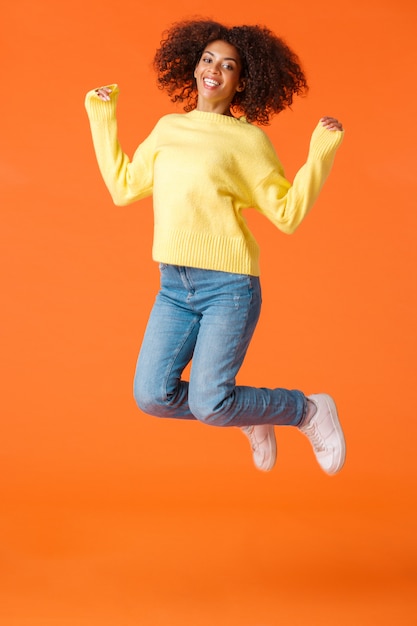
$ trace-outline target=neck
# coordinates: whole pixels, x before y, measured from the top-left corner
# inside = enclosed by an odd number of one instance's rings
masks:
[[[230,110],[230,105],[219,104],[217,105],[198,100],[197,103],[196,110],[203,112],[213,113],[233,117],[233,116]]]

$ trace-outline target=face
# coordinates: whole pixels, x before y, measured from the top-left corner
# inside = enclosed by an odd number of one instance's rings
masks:
[[[198,93],[197,109],[199,110],[223,114],[230,114],[230,106],[236,91],[243,91],[246,83],[240,78],[241,70],[241,60],[235,47],[221,40],[217,40],[208,44],[204,51],[196,68],[194,74],[196,80]]]

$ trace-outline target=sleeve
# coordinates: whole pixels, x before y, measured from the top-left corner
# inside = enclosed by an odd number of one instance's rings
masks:
[[[313,132],[310,143],[310,148],[306,162],[297,173],[292,184],[286,179],[281,165],[277,159],[275,166],[265,178],[255,187],[253,200],[254,208],[263,214],[282,231],[287,234],[293,233],[301,223],[314,204],[331,170],[337,150],[343,140],[344,132],[327,130],[319,123]]]
[[[116,115],[116,109],[119,92],[118,85],[108,85],[112,88],[111,100],[106,102],[100,99],[93,90],[88,92],[85,99],[85,105],[89,119],[94,148],[100,172],[114,202],[117,206],[124,206],[152,194],[153,188],[153,165],[155,154],[156,133],[155,129],[136,150],[132,160],[123,152],[118,139],[118,129]]]

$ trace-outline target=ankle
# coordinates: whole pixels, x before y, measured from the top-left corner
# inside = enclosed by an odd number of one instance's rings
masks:
[[[317,407],[316,403],[308,398],[306,398],[306,402],[305,411],[303,417],[299,426],[304,426],[308,424],[317,411]]]

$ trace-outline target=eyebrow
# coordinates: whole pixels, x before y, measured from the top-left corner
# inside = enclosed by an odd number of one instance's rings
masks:
[[[235,58],[231,57],[226,57],[222,60],[230,60],[236,62],[234,63],[238,63],[238,62]],[[203,54],[208,54],[212,56],[213,57],[216,55],[208,50],[204,50]]]

